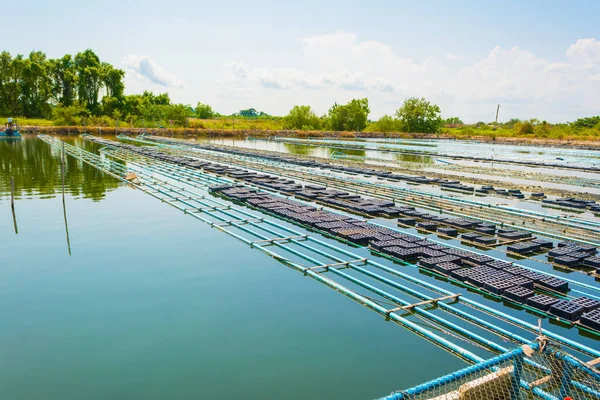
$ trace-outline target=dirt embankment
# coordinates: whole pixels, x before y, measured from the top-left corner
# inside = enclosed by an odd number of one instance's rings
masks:
[[[25,133],[70,134],[94,133],[109,134],[116,134],[120,133],[129,134],[140,134],[145,131],[150,134],[164,136],[197,136],[240,137],[250,136],[266,138],[276,136],[307,138],[318,138],[322,137],[337,138],[406,138],[421,139],[472,140],[502,144],[563,147],[600,150],[600,140],[567,140],[520,137],[497,137],[483,136],[457,137],[450,134],[421,134],[399,133],[364,132],[299,131],[289,130],[248,130],[214,129],[180,128],[148,129],[124,127],[117,128],[113,127],[51,126],[22,126],[21,131]]]

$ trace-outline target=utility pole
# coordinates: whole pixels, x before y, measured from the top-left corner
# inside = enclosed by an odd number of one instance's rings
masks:
[[[500,104],[498,104],[496,114],[495,124],[497,125],[498,123],[498,116],[499,112]]]

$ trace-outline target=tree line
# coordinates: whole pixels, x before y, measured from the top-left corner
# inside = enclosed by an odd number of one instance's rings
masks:
[[[335,131],[361,131],[366,130],[380,132],[427,132],[434,133],[440,131],[444,123],[439,106],[432,104],[424,98],[412,98],[405,100],[402,106],[397,110],[393,116],[385,115],[375,122],[370,122],[368,118],[370,111],[368,98],[354,99],[343,105],[335,103],[328,111],[328,113],[320,117],[307,105],[293,107],[284,119],[284,127],[288,129],[311,130],[327,129]]]
[[[147,91],[141,94],[126,95],[124,82],[125,72],[100,59],[91,49],[73,55],[67,54],[57,59],[49,59],[42,51],[32,51],[27,58],[22,55],[13,56],[4,50],[0,55],[0,115],[53,120],[56,125],[74,125],[85,124],[107,126],[120,120],[139,126],[169,125],[184,126],[189,124],[190,118],[203,120],[227,117],[213,110],[210,105],[198,102],[196,106],[172,103],[167,93],[157,94]],[[385,115],[375,121],[369,121],[370,108],[368,98],[353,99],[345,104],[334,103],[325,115],[318,116],[309,105],[295,105],[284,118],[273,117],[263,111],[252,108],[242,110],[229,116],[247,119],[267,119],[282,120],[284,129],[297,130],[366,131],[383,132],[438,133],[444,126],[453,128],[465,126],[459,117],[442,118],[440,107],[424,98],[409,98],[391,115]],[[493,127],[518,130],[521,135],[548,129],[549,124],[534,119],[527,121],[512,119]],[[577,129],[600,129],[600,116],[578,119],[567,126]],[[472,126],[479,128],[491,125],[480,122]]]

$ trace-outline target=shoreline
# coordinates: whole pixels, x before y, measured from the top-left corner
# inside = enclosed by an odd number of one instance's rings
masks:
[[[48,134],[80,134],[84,133],[117,134],[140,134],[144,132],[159,136],[194,136],[241,137],[248,136],[264,138],[279,136],[304,138],[313,137],[323,138],[362,139],[413,139],[436,140],[476,141],[504,145],[531,146],[540,146],[562,148],[571,148],[589,150],[600,150],[600,137],[596,140],[566,139],[557,139],[518,137],[486,136],[477,135],[469,136],[461,136],[449,134],[428,134],[396,132],[392,133],[372,132],[341,132],[319,131],[269,130],[241,130],[225,129],[177,128],[150,129],[125,127],[95,127],[73,126],[21,126],[21,133]]]

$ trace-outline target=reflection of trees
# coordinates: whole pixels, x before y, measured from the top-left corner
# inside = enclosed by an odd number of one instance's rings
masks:
[[[400,154],[396,153],[395,156],[396,160],[402,162],[414,162],[426,164],[434,164],[434,158],[433,158],[429,156],[415,155],[407,154]]]
[[[289,143],[282,143],[287,152],[291,154],[303,155],[307,155],[308,156],[312,155],[314,149],[309,146],[302,145]]]
[[[345,149],[341,150],[337,150],[340,151],[342,153],[349,155],[363,157],[367,156],[366,155],[366,150],[352,149]]]
[[[20,196],[40,195],[42,197],[53,197],[61,193],[61,171],[60,152],[32,135],[24,135],[23,139],[16,141],[0,140],[0,195],[10,195],[10,177],[14,175],[15,183],[15,195]],[[104,198],[107,190],[116,188],[118,184],[117,180],[72,157],[66,156],[65,175],[66,191],[75,196],[80,196],[97,200]],[[71,138],[66,141],[72,143],[91,151],[99,150],[98,144],[84,141],[80,139]]]

